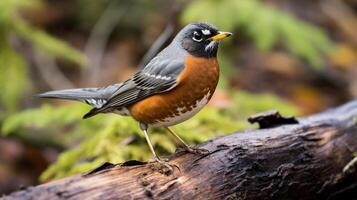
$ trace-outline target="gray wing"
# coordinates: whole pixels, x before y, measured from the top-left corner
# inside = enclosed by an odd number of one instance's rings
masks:
[[[155,94],[164,92],[173,89],[177,84],[177,79],[180,73],[184,67],[184,61],[174,60],[161,60],[161,62],[159,58],[155,58],[142,70],[135,74],[132,78],[125,82],[123,84],[117,91],[115,91],[105,104],[99,108],[93,108],[90,112],[86,114],[83,118],[88,118],[95,115],[99,113],[111,112],[130,105],[147,97]]]
[[[119,83],[117,84],[110,85],[106,87],[94,88],[84,88],[70,89],[51,91],[39,94],[36,96],[43,98],[55,98],[73,100],[80,101],[88,104],[95,107],[99,108],[103,106],[108,100],[114,92],[118,90],[123,84]]]

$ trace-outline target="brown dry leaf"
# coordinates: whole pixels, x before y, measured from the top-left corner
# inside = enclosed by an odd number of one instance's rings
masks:
[[[298,70],[300,65],[298,61],[287,54],[288,53],[282,52],[273,52],[268,54],[263,58],[264,62],[264,67],[269,70],[276,73],[289,77],[294,77],[298,74]]]
[[[340,68],[344,69],[352,67],[352,66],[357,64],[357,52],[353,47],[348,44],[341,44],[337,46],[335,51],[330,55],[330,59],[333,65]]]
[[[314,113],[320,110],[324,104],[323,105],[324,100],[322,96],[317,89],[304,85],[300,85],[292,89],[292,99],[295,103],[295,104],[299,106],[302,113],[303,114],[309,114]]]
[[[66,16],[70,15],[71,10],[70,7],[72,5],[67,2],[63,1],[53,1],[49,4],[45,3],[41,4],[41,6],[37,8],[27,9],[21,11],[21,14],[26,20],[31,22],[31,24],[38,26],[45,26],[47,25],[56,23],[62,21],[60,20],[65,20]]]

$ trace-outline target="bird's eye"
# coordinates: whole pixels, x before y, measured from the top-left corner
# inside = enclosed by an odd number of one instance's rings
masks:
[[[203,38],[202,37],[202,36],[199,32],[195,31],[193,35],[192,39],[197,42],[201,42]]]

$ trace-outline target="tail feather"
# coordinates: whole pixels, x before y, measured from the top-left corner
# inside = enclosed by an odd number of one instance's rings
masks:
[[[61,90],[51,91],[39,94],[36,96],[43,98],[56,98],[63,99],[76,100],[80,100],[88,98],[92,98],[96,96],[96,95],[97,94],[88,92],[82,89],[68,89],[64,90]]]
[[[107,100],[122,84],[115,84],[106,87],[96,88],[86,88],[70,89],[51,91],[39,94],[36,96],[43,98],[54,98],[72,100],[80,101],[86,103],[95,107],[98,108],[105,104]]]

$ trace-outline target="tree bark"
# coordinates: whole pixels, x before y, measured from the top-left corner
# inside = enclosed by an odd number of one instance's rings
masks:
[[[18,191],[2,198],[5,199],[125,199],[205,199],[304,199],[357,199],[357,160],[353,154],[357,152],[357,100],[336,108],[313,116],[297,119],[280,117],[277,113],[266,113],[253,117],[249,121],[261,123],[263,129],[239,132],[208,141],[199,146],[210,151],[208,155],[202,156],[179,152],[169,157],[170,163],[176,165],[172,174],[166,175],[154,170],[151,165],[136,161],[132,161],[119,165],[106,164],[88,174],[75,176]]]

